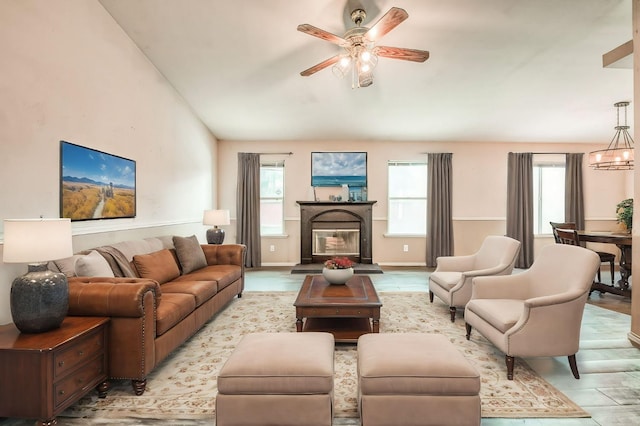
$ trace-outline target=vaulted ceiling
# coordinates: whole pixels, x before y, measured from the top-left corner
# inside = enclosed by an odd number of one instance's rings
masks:
[[[398,0],[99,0],[103,6],[220,140],[351,140],[581,142],[608,143],[614,133],[616,101],[633,100],[633,76],[630,68],[603,68],[601,55],[632,39],[631,0],[422,0],[418,1]],[[309,77],[300,77],[300,72],[340,52],[340,46],[295,30],[299,24],[307,23],[340,36],[353,26],[349,13],[360,6],[368,13],[363,26],[372,26],[391,6],[405,9],[410,17],[382,38],[381,45],[429,50],[430,58],[422,64],[380,57],[371,87],[352,89],[348,81],[336,78],[329,67]]]

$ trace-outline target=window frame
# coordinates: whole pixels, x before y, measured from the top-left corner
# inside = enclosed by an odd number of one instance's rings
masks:
[[[534,201],[534,210],[533,214],[534,218],[533,229],[534,236],[542,236],[544,237],[553,235],[552,231],[550,232],[539,232],[545,226],[545,221],[542,214],[544,209],[543,196],[544,188],[542,183],[544,178],[542,171],[546,169],[554,169],[561,168],[566,174],[566,161],[554,160],[552,161],[536,161],[533,165],[533,176],[535,180],[536,170],[537,168],[539,170],[537,179],[538,189],[536,194],[535,188],[536,188],[534,181],[533,195]],[[564,222],[565,198],[563,195],[562,206],[563,213],[561,218],[556,218],[552,221],[560,222]],[[563,180],[563,194],[566,190],[566,180]],[[550,221],[546,221],[546,225],[551,226],[547,223]],[[537,209],[535,208],[537,204]]]
[[[427,180],[428,172],[428,163],[426,160],[412,161],[402,161],[388,160],[387,165],[387,236],[414,236],[423,237],[427,235],[427,231],[426,226],[428,210],[428,184]],[[424,200],[424,233],[420,232],[412,232],[408,233],[404,232],[395,232],[391,230],[392,216],[391,207],[392,209],[392,201],[397,201],[399,200],[416,201]],[[424,196],[396,196],[392,194],[390,183],[391,167],[404,167],[406,166],[417,166],[424,167],[425,189]]]
[[[272,201],[280,201],[282,213],[280,220],[280,232],[272,233],[263,233],[262,216],[262,209],[261,207],[260,224],[260,237],[275,237],[285,235],[284,207],[285,197],[285,163],[283,159],[279,161],[260,161],[260,204],[262,208],[263,200]],[[263,168],[282,168],[282,195],[278,197],[270,196],[263,196],[262,191],[262,174]]]

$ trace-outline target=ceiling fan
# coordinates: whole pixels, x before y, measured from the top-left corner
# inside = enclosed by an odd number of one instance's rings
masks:
[[[375,46],[376,42],[402,22],[408,18],[408,13],[404,9],[393,7],[385,14],[370,28],[361,26],[367,15],[364,9],[358,8],[352,11],[350,17],[357,26],[349,30],[341,37],[308,24],[298,25],[297,30],[336,44],[344,48],[344,52],[336,55],[301,72],[301,76],[309,76],[323,69],[333,65],[334,74],[343,77],[351,71],[353,88],[370,86],[373,82],[373,69],[377,63],[378,57],[384,57],[424,63],[429,57],[429,52],[421,50],[383,46]]]

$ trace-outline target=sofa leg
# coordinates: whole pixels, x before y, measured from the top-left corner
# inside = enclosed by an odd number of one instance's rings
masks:
[[[449,308],[450,312],[450,318],[451,322],[455,322],[456,311],[456,307],[451,307]]]
[[[466,334],[466,339],[469,340],[470,340],[470,338],[472,327],[470,324],[466,323],[465,322]]]
[[[143,394],[145,392],[146,388],[146,382],[147,384],[146,377],[145,379],[139,380],[132,380],[132,385],[135,395],[139,396]]]
[[[433,303],[434,297],[434,292],[433,294],[430,290],[429,292],[429,297],[430,303]]]
[[[242,298],[242,293],[238,293],[237,297],[240,298]]]
[[[568,356],[569,364],[574,377],[577,379],[581,379],[580,378],[577,366],[576,358],[575,354]]]
[[[506,355],[505,360],[507,368],[507,376],[508,380],[513,380],[514,361],[515,361],[514,357]]]

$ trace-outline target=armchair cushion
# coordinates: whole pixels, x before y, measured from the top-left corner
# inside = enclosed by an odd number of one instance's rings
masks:
[[[466,306],[466,311],[472,311],[502,333],[504,333],[515,325],[521,317],[523,310],[524,301],[520,300],[504,299],[472,299]]]
[[[462,276],[462,272],[435,272],[430,275],[430,280],[436,283],[442,287],[446,288],[450,290],[459,283]]]

